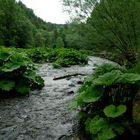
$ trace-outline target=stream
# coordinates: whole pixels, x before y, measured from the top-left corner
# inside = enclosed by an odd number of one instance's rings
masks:
[[[47,63],[40,65],[39,72],[41,76],[45,81],[45,85],[42,90],[38,90],[31,92],[29,97],[25,97],[5,99],[0,99],[0,140],[81,140],[77,137],[76,130],[76,125],[78,124],[78,120],[76,118],[76,114],[77,112],[73,110],[73,111],[69,109],[69,104],[74,97],[76,96],[81,85],[85,78],[93,72],[97,65],[100,65],[106,63],[112,63],[110,61],[96,57],[89,57],[88,65],[84,66],[78,66],[78,65],[67,68],[54,69],[51,63]],[[77,74],[78,75],[55,80],[52,79],[68,75],[72,75]]]

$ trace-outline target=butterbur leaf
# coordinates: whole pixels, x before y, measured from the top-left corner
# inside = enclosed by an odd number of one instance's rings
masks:
[[[117,70],[112,70],[114,71],[108,72],[106,73],[93,80],[93,83],[95,86],[100,85],[104,85],[108,86],[114,84],[112,83],[116,83],[115,82],[119,77],[121,75],[121,71]]]
[[[103,93],[103,88],[100,86],[93,87],[91,86],[87,91],[84,97],[83,96],[83,100],[85,103],[96,102],[97,101],[102,97]]]
[[[9,62],[8,62],[3,66],[2,71],[5,72],[11,72],[15,70],[20,68],[20,65],[15,63]]]
[[[0,55],[0,59],[6,61],[12,56],[12,53],[5,52],[1,52]]]
[[[138,81],[140,81],[140,74],[130,73],[126,73],[122,75],[121,75],[119,79],[116,81],[119,83],[128,83],[133,84]]]
[[[15,82],[14,81],[6,80],[0,80],[0,89],[4,90],[5,91],[9,91],[15,86]]]
[[[116,107],[115,105],[110,105],[106,107],[105,108],[103,111],[107,117],[115,118],[121,115],[126,112],[127,108],[125,105],[120,105]]]
[[[98,78],[96,77],[99,77],[101,75],[106,74],[104,73],[110,72],[114,70],[121,70],[122,72],[122,69],[119,65],[115,64],[104,64],[102,65],[96,68],[98,69],[95,70],[94,77]]]
[[[83,100],[85,96],[85,92],[84,91],[80,93],[80,95],[76,97],[77,105],[80,106],[84,105],[85,103],[84,104]]]

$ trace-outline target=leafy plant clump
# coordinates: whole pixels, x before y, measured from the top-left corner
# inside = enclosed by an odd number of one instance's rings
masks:
[[[32,90],[38,88],[36,89],[41,89],[44,85],[44,81],[40,76],[36,74],[36,68],[34,64],[31,60],[31,59],[27,57],[26,53],[21,52],[20,54],[15,48],[7,48],[1,47],[0,56],[0,77],[1,75],[0,84],[0,93],[12,93],[27,94]]]
[[[67,67],[71,65],[84,65],[88,63],[88,58],[86,54],[81,52],[77,50],[72,49],[60,48],[55,48],[57,49],[53,49],[52,52],[51,50],[48,56],[48,60],[51,62],[53,62],[53,66],[56,68],[61,67]]]
[[[48,54],[51,49],[43,47],[42,48],[40,47],[36,48],[30,48],[26,49],[20,48],[15,48],[16,51],[20,53],[23,52],[21,53],[26,53],[27,57],[28,57],[35,63],[41,63],[48,62]]]
[[[106,64],[96,69],[95,73],[92,76],[92,78],[86,80],[80,90],[80,93],[76,98],[71,104],[72,107],[80,109],[79,114],[80,119],[85,129],[85,132],[90,136],[92,140],[106,140],[113,139],[118,136],[123,134],[128,126],[128,125],[132,123],[132,103],[135,96],[140,87],[139,83],[140,79],[140,75],[139,74],[131,73],[119,66],[114,64]]]
[[[50,62],[54,64],[52,65],[56,68],[63,67],[67,67],[73,65],[84,65],[88,63],[88,59],[87,54],[83,51],[79,51],[74,49],[60,48],[51,49],[49,48],[39,48],[25,49],[17,48],[19,49],[15,49],[19,52],[21,52],[26,53],[29,58],[31,58],[32,61],[36,63],[39,63]]]
[[[48,61],[48,54],[50,50],[51,49],[45,48],[35,48],[31,49],[24,49],[24,50],[27,54],[29,58],[31,58],[33,62],[38,63],[43,63]]]

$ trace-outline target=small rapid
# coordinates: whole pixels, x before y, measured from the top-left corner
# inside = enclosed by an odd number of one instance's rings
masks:
[[[83,66],[73,66],[66,68],[54,69],[52,64],[47,63],[40,65],[39,72],[41,76],[45,81],[45,85],[42,90],[38,90],[31,92],[29,97],[25,97],[6,99],[0,99],[0,140],[80,140],[75,136],[77,135],[75,129],[78,122],[76,118],[76,111],[69,109],[69,104],[74,98],[78,93],[80,87],[85,78],[93,72],[97,65],[101,65],[105,63],[113,63],[107,60],[96,57],[89,57],[89,61],[87,65]]]

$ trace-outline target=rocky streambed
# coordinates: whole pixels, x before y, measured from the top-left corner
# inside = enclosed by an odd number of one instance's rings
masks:
[[[106,63],[112,63],[110,61],[96,57],[89,57],[89,61],[88,65],[84,66],[73,66],[68,68],[54,69],[52,64],[46,64],[40,65],[39,73],[45,81],[45,86],[42,90],[38,91],[37,90],[32,92],[29,97],[24,97],[8,99],[0,99],[0,140],[80,140],[75,136],[77,135],[75,130],[77,122],[76,115],[76,111],[71,111],[69,108],[69,104],[71,100],[75,97],[83,81],[86,76],[91,74],[96,67],[96,65],[100,65]]]

